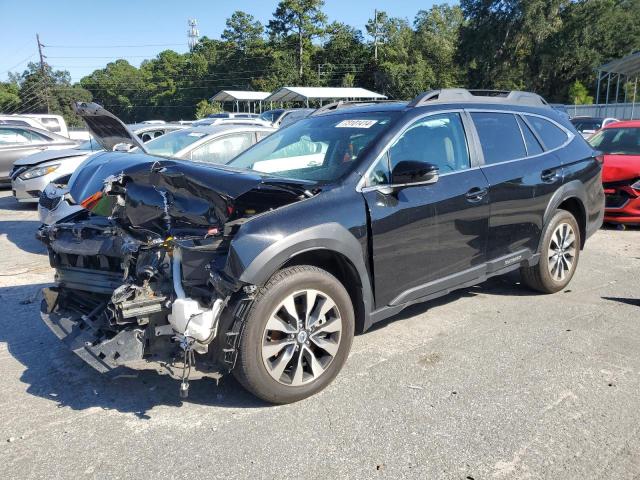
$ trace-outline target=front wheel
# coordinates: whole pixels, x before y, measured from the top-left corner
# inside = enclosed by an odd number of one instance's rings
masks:
[[[257,294],[246,320],[246,326],[240,339],[238,362],[234,371],[235,376],[245,388],[257,396],[271,403],[288,403],[297,401],[317,393],[324,388],[335,378],[347,359],[354,333],[354,313],[350,298],[344,287],[334,276],[323,270],[312,266],[295,266],[278,271]]]
[[[581,242],[579,226],[575,218],[570,212],[563,210],[558,210],[550,220],[544,230],[540,254],[540,259],[537,265],[530,267],[522,267],[520,271],[523,283],[533,289],[545,293],[555,293],[566,287],[574,275],[579,259]]]

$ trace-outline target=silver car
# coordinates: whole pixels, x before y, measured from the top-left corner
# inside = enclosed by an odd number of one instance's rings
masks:
[[[0,126],[0,184],[6,184],[10,182],[11,178],[11,172],[14,162],[38,152],[49,150],[56,150],[72,148],[78,145],[78,143],[65,137],[50,132],[46,130],[26,126],[10,125],[4,124]]]
[[[92,139],[74,147],[61,150],[39,152],[19,160],[15,162],[11,175],[12,188],[15,199],[20,202],[37,203],[40,194],[50,182],[65,184],[76,169],[91,155],[102,150],[102,146]],[[185,127],[178,124],[132,124],[127,127],[143,142],[151,141],[165,134]],[[128,149],[127,144],[122,144],[123,148]]]
[[[126,165],[139,160],[138,151],[154,155],[208,163],[226,163],[243,151],[275,131],[276,129],[248,123],[228,123],[212,126],[191,127],[169,133],[146,143],[140,143],[123,124],[107,111],[99,107],[95,114],[90,114],[81,109],[78,112],[86,122],[95,139],[102,144],[105,150],[113,150],[114,145],[124,143],[137,146],[116,159],[104,152],[93,155],[84,162],[73,174],[66,185],[49,184],[42,193],[38,207],[40,220],[46,224],[52,224],[83,208],[80,204],[89,196],[99,191],[105,179],[120,172]],[[76,181],[82,184],[83,198],[72,198],[69,193],[70,187]],[[100,135],[107,131],[109,135]]]

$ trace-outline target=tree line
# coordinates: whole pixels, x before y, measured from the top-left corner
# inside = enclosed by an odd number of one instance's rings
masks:
[[[123,59],[117,60],[73,83],[68,73],[31,63],[23,73],[11,73],[8,82],[0,84],[0,112],[50,112],[63,114],[72,125],[80,124],[69,108],[70,100],[95,100],[129,123],[155,117],[169,120],[188,119],[204,115],[216,108],[206,100],[221,89],[272,91],[282,86],[360,86],[382,93],[393,99],[407,99],[432,88],[453,87],[530,90],[542,94],[548,101],[571,104],[591,102],[595,88],[595,68],[605,62],[640,49],[640,0],[461,0],[459,5],[440,4],[417,12],[413,20],[395,17],[382,10],[361,30],[342,22],[328,22],[323,0],[281,0],[266,26],[247,12],[237,11],[226,21],[226,27],[219,38],[202,37],[192,51],[182,54],[168,49],[135,67]]]

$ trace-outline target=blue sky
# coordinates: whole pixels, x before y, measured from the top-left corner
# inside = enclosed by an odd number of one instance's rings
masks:
[[[43,50],[53,68],[69,70],[74,81],[116,58],[125,58],[135,65],[167,48],[182,52],[187,50],[186,42],[187,18],[197,18],[200,34],[215,38],[221,34],[226,19],[236,10],[246,11],[264,23],[268,21],[276,7],[278,0],[185,0],[181,1],[119,0],[0,0],[0,80],[6,80],[8,70],[22,72],[28,62],[38,60],[35,34],[39,33],[43,44],[50,45]],[[412,21],[417,11],[445,1],[405,0],[326,0],[325,11],[331,20],[341,21],[362,29],[376,8],[387,11],[391,16],[405,17]],[[136,47],[117,47],[131,44]],[[141,47],[137,45],[155,45]]]

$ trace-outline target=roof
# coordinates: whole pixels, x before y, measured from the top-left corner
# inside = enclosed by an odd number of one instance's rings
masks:
[[[153,124],[141,123],[134,123],[125,125],[133,132],[136,133],[140,132],[144,130],[163,130],[161,129],[170,130],[174,130],[184,128],[184,126],[176,123]]]
[[[227,90],[223,90],[216,93],[210,100],[213,101],[225,102],[228,101],[258,101],[263,100],[269,96],[270,92],[243,91]]]
[[[387,97],[372,91],[357,87],[283,87],[264,99],[266,101],[277,101],[281,102],[292,101],[304,101],[314,99],[386,99]]]
[[[636,75],[640,75],[640,51],[636,51],[620,59],[611,61],[597,68],[597,70],[604,72],[621,74],[629,76]]]
[[[194,126],[182,130],[186,133],[191,132],[210,134],[220,133],[234,131],[267,131],[272,132],[276,130],[276,128],[268,127],[256,124],[224,123],[226,124]]]

